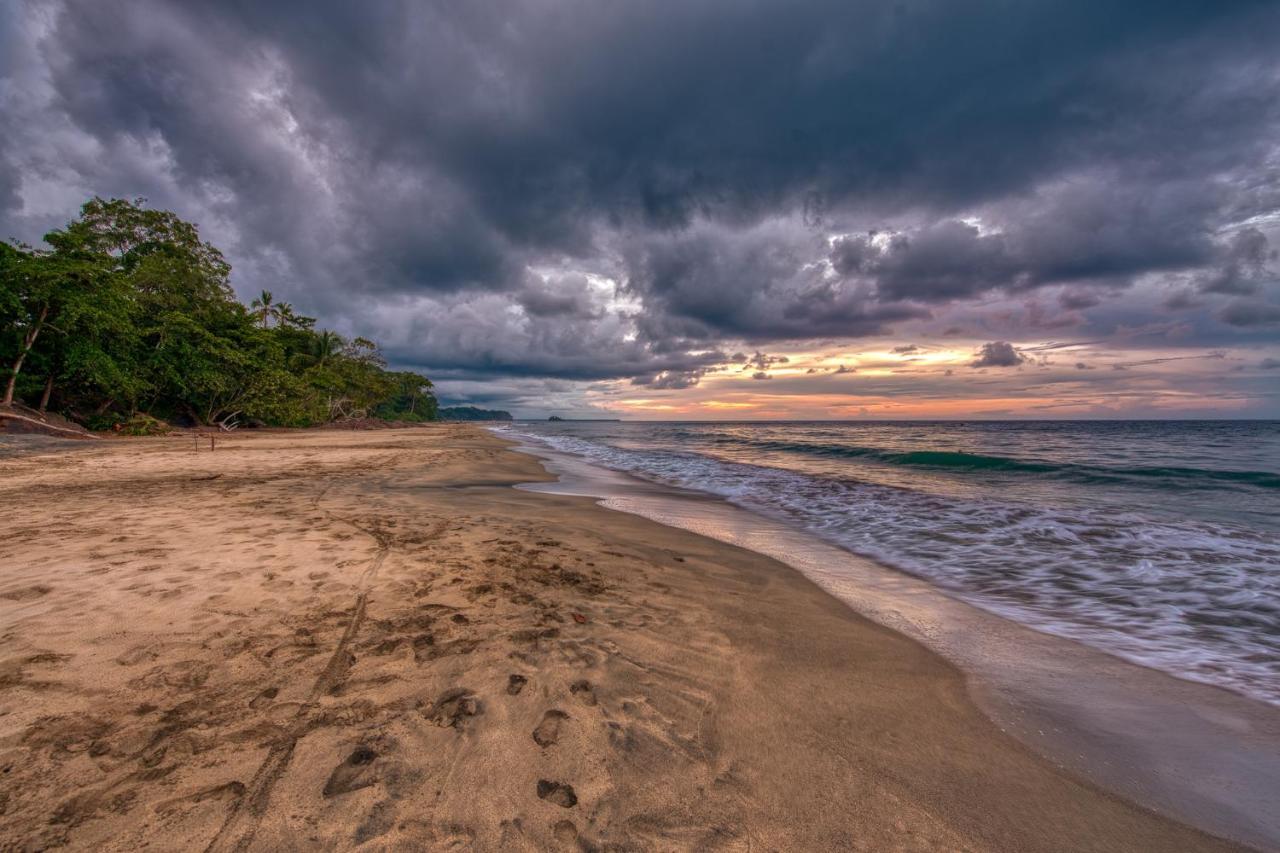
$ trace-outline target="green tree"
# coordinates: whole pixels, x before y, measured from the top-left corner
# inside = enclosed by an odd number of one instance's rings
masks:
[[[411,372],[396,372],[388,374],[395,384],[395,389],[392,395],[375,409],[375,415],[389,420],[422,421],[436,420],[438,411],[438,402],[432,391],[433,384],[427,377]]]
[[[79,241],[57,231],[45,238],[53,247],[52,251],[5,245],[0,254],[0,279],[3,283],[0,298],[8,318],[3,339],[8,374],[0,404],[12,405],[24,366],[33,355],[44,363],[46,396],[69,361],[86,379],[109,381],[107,377],[118,370],[115,361],[98,346],[109,330],[121,330],[127,323],[127,308],[110,260],[86,249]]]
[[[390,372],[375,342],[359,336],[348,341],[330,330],[315,330],[316,319],[303,316],[265,290],[247,307],[237,301],[229,284],[230,267],[217,248],[202,240],[195,226],[166,211],[147,209],[143,200],[93,199],[83,206],[78,218],[45,236],[46,249],[0,243],[0,361],[6,369],[4,402],[38,399],[41,409],[55,401],[62,411],[82,421],[101,424],[143,414],[164,418],[180,417],[202,424],[248,421],[299,426],[374,412],[407,420],[434,419],[437,408],[429,380],[416,374]]]
[[[278,321],[279,317],[280,307],[274,302],[273,295],[270,291],[262,290],[260,296],[251,301],[252,316],[258,321],[262,328],[268,328],[273,319]]]

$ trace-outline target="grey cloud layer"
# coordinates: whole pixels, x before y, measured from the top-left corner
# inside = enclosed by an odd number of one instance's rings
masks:
[[[195,218],[231,251],[242,293],[267,286],[328,322],[384,340],[395,361],[474,381],[488,376],[629,379],[646,388],[688,388],[738,345],[881,335],[927,323],[939,328],[978,305],[1061,285],[1046,325],[1119,326],[1109,301],[1126,288],[1183,289],[1141,304],[1191,320],[1192,337],[1266,334],[1280,326],[1275,266],[1280,65],[1280,11],[1274,3],[1118,2],[778,2],[600,3],[593,0],[451,3],[35,1],[0,13],[5,55],[0,103],[0,230],[29,239],[66,218],[80,194],[143,195]]]

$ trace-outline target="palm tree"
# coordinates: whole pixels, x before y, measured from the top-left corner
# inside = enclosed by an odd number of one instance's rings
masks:
[[[271,320],[279,318],[279,306],[274,303],[271,291],[263,290],[258,298],[253,299],[251,303],[252,315],[260,324],[263,328],[267,328]]]
[[[295,313],[290,303],[280,303],[278,307],[277,317],[278,321],[281,326],[308,330],[315,326],[316,319]]]
[[[338,353],[343,345],[343,339],[336,333],[329,330],[324,330],[319,334],[313,337],[312,352],[315,365],[320,366],[324,365],[328,359]]]

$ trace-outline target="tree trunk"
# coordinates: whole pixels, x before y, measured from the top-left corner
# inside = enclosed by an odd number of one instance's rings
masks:
[[[16,386],[16,381],[24,361],[26,357],[34,345],[49,311],[49,306],[45,305],[41,310],[40,315],[37,321],[24,337],[23,346],[12,367],[10,376],[2,403],[6,405],[12,405]]]
[[[41,399],[38,408],[41,413],[46,412],[54,385],[54,375],[51,371],[47,377]]]

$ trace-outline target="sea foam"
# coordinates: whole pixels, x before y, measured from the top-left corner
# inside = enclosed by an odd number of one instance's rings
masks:
[[[597,440],[516,428],[523,435],[556,450],[648,480],[717,495],[747,509],[803,529],[844,548],[925,579],[956,597],[1034,628],[1076,640],[1124,658],[1186,678],[1217,685],[1280,705],[1280,537],[1269,531],[1196,520],[1151,519],[1140,513],[935,494],[839,476],[820,476],[779,467],[728,461],[705,453],[620,447]],[[1240,478],[1267,486],[1262,476]]]

